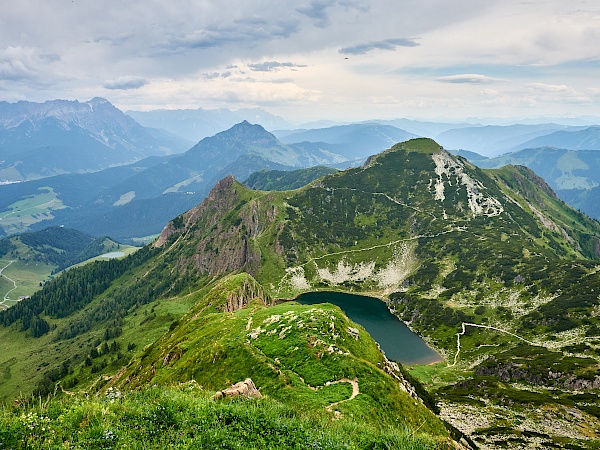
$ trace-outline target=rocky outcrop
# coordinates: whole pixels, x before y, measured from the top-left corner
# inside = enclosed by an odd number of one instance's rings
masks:
[[[544,386],[551,386],[563,388],[571,390],[583,390],[600,389],[600,375],[596,375],[592,378],[582,378],[573,374],[549,371],[547,376],[545,375],[533,373],[519,364],[497,362],[494,357],[490,357],[485,364],[476,368],[474,373],[475,377],[494,377],[504,382],[525,381],[533,385]]]
[[[168,224],[154,244],[155,247],[164,247],[170,241],[173,246],[168,251],[177,252],[179,247],[187,250],[178,257],[178,264],[184,271],[191,268],[200,273],[212,276],[220,276],[227,273],[244,271],[255,276],[260,267],[261,253],[254,240],[277,218],[278,210],[272,203],[272,193],[263,198],[246,201],[242,193],[246,188],[229,175],[217,183],[206,199],[201,204],[173,220]],[[195,247],[193,252],[188,251],[191,246]]]
[[[251,378],[246,378],[243,382],[239,382],[235,384],[230,387],[223,390],[215,393],[212,397],[213,400],[217,400],[226,397],[232,397],[243,396],[247,398],[262,398],[261,394],[255,385]]]
[[[173,220],[169,222],[155,242],[153,247],[162,247],[169,239],[174,234],[178,232],[184,233],[191,230],[201,216],[203,219],[203,226],[208,229],[215,225],[220,218],[235,205],[239,198],[235,189],[235,180],[232,175],[228,175],[216,184],[201,204],[195,207]]]
[[[398,382],[399,387],[411,397],[420,403],[424,405],[425,403],[422,399],[417,392],[416,388],[403,376],[399,366],[396,362],[388,360],[386,357],[385,360],[383,370]]]
[[[263,303],[267,305],[271,304],[271,299],[262,286],[251,278],[244,280],[244,281],[241,287],[231,292],[227,297],[226,303],[223,310],[226,312],[234,312],[243,308],[253,300],[258,299],[262,300]]]

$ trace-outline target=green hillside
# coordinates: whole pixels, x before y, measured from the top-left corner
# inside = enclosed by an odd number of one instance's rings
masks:
[[[53,278],[55,274],[72,266],[113,251],[118,251],[127,255],[138,248],[119,244],[107,237],[96,238],[72,229],[57,226],[6,238],[0,240],[0,267],[3,275],[0,279],[0,309],[5,309],[15,304],[23,297],[28,297],[40,289],[42,285]]]
[[[180,448],[269,449],[295,449],[316,448],[330,450],[374,448],[379,449],[398,448],[410,450],[435,450],[450,447],[426,434],[396,427],[375,428],[365,423],[340,420],[335,421],[315,415],[300,414],[295,407],[267,398],[253,400],[216,402],[211,400],[210,393],[191,381],[176,387],[152,387],[141,391],[124,394],[115,390],[102,397],[89,397],[81,395],[67,396],[34,406],[19,407],[10,412],[0,411],[0,438],[6,447],[40,449],[74,447],[80,448],[149,449]]]
[[[280,191],[297,189],[306,185],[318,178],[338,171],[329,167],[319,166],[309,168],[290,171],[268,170],[264,170],[253,173],[244,183],[248,187],[255,190],[276,190]]]
[[[422,392],[421,399],[435,410],[437,401],[443,418],[481,445],[496,449],[502,442],[547,447],[596,448],[600,426],[599,378],[600,344],[598,317],[600,280],[600,225],[560,201],[542,179],[524,167],[507,166],[496,170],[483,170],[449,154],[429,139],[414,139],[371,158],[361,167],[336,173],[298,190],[279,192],[252,191],[229,176],[218,182],[202,204],[171,221],[152,245],[123,260],[89,265],[54,281],[19,307],[0,313],[0,342],[18,342],[19,353],[12,348],[0,357],[0,395],[9,401],[18,392],[52,393],[56,382],[66,390],[143,389],[150,384],[171,385],[193,380],[212,392],[250,376],[267,396],[299,411],[327,411],[334,402],[344,420],[385,428],[395,423],[413,430],[426,430],[435,441],[445,434],[439,422],[418,401],[416,406],[399,386],[411,379],[402,367],[389,371],[375,344],[362,329],[356,342],[348,329],[355,326],[333,306],[302,306],[292,302],[270,306],[271,299],[292,298],[305,291],[330,290],[368,293],[386,300],[388,306],[446,358],[441,364],[407,368],[435,395],[435,401]],[[360,394],[350,400],[350,387],[356,377]]]

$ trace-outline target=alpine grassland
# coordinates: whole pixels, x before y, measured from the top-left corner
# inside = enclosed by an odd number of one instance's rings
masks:
[[[228,449],[383,449],[432,450],[450,447],[422,432],[400,427],[375,426],[359,421],[333,420],[317,413],[300,412],[292,405],[287,405],[270,398],[254,399],[235,399],[216,402],[211,399],[211,393],[194,382],[190,382],[171,387],[149,387],[140,391],[124,392],[112,390],[101,396],[68,395],[0,411],[0,448],[19,448],[38,449],[61,448],[105,449],[223,448]]]

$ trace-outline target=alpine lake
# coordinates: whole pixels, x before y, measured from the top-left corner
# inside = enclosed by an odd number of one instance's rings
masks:
[[[304,305],[310,305],[324,303],[328,303],[338,306],[353,321],[363,326],[373,339],[378,343],[388,359],[400,362],[405,365],[422,364],[429,364],[441,361],[442,357],[434,350],[419,336],[407,327],[398,317],[391,313],[384,302],[376,298],[338,292],[321,291],[305,293],[293,300]]]

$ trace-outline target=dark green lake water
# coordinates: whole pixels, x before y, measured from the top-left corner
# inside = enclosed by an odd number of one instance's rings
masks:
[[[330,303],[340,307],[351,320],[363,326],[380,346],[388,358],[408,365],[413,364],[426,364],[442,360],[440,355],[427,345],[425,341],[412,331],[399,319],[388,310],[387,306],[383,301],[370,297],[334,292],[310,292],[299,296],[296,301],[302,304],[307,305],[322,303]]]

